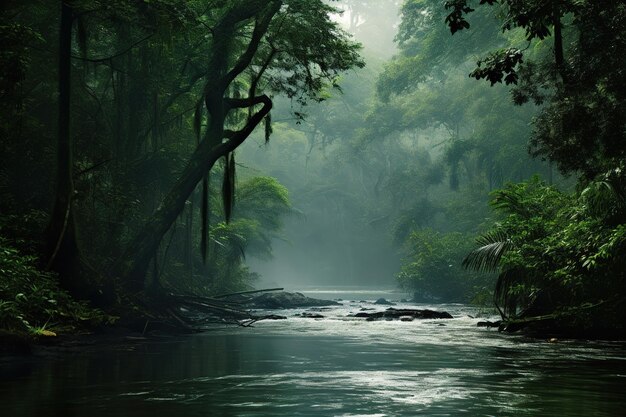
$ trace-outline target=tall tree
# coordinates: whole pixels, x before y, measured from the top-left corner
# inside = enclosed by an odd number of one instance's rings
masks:
[[[330,18],[333,8],[320,1],[274,1],[246,0],[229,3],[212,12],[210,49],[201,102],[207,114],[207,124],[199,143],[182,172],[154,213],[130,243],[117,263],[116,274],[134,290],[141,290],[149,262],[164,235],[184,208],[185,202],[197,185],[221,157],[230,160],[232,153],[268,115],[272,107],[272,99],[259,91],[282,93],[301,103],[315,96],[328,85],[334,85],[339,72],[362,64],[357,53],[358,45],[352,43]],[[241,122],[231,122],[229,116],[242,111],[247,115]],[[231,186],[230,172],[225,172],[225,189]],[[246,79],[247,89],[240,88]]]
[[[58,74],[58,127],[57,150],[56,200],[48,229],[47,256],[47,269],[53,269],[60,273],[63,287],[80,293],[81,280],[78,276],[79,272],[76,268],[77,247],[72,206],[72,200],[74,196],[73,166],[73,154],[70,127],[71,67],[72,37],[72,29],[74,18],[74,11],[70,4],[63,1],[61,5],[61,13],[59,35]]]

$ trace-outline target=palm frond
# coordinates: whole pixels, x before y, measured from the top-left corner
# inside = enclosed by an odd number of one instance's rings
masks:
[[[620,213],[625,211],[626,204],[626,200],[622,191],[614,179],[610,178],[591,182],[580,194],[581,198],[585,203],[587,208],[591,214],[599,216],[608,213]]]
[[[510,188],[508,189],[496,191],[492,200],[491,205],[498,210],[510,214],[517,214],[525,217],[529,217],[528,204],[525,204],[523,195],[519,190]]]
[[[462,264],[464,268],[471,269],[482,272],[493,272],[497,271],[502,257],[505,253],[513,248],[513,243],[504,232],[498,230],[490,232],[478,237],[476,241],[480,246],[469,253],[464,259]]]

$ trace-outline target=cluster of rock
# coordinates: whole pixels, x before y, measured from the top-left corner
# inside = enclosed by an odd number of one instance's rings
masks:
[[[317,319],[324,318],[320,312],[324,311],[326,306],[343,305],[336,301],[311,298],[304,295],[298,292],[289,292],[282,291],[278,292],[266,293],[239,301],[247,308],[276,310],[281,309],[304,308],[310,307],[309,311],[296,314],[297,317]],[[371,308],[362,308],[360,312],[349,316],[352,317],[364,318],[368,321],[385,320],[389,320],[412,321],[416,319],[449,319],[453,318],[450,314],[444,311],[437,311],[426,309],[398,309],[390,307],[383,311],[376,311]],[[396,304],[383,298],[380,298],[372,304],[379,305],[394,305]],[[265,319],[277,319],[278,317],[266,316]],[[281,320],[285,317],[280,316]]]
[[[391,320],[398,319],[402,321],[411,321],[415,319],[449,319],[453,318],[450,314],[444,311],[437,311],[426,309],[421,310],[417,309],[402,309],[388,308],[387,310],[369,313],[362,311],[351,316],[356,317],[366,318],[367,321],[372,321],[384,319],[385,320]]]
[[[494,322],[490,321],[486,320],[488,321],[480,321],[477,323],[477,327],[497,328],[498,328],[502,325],[502,321],[496,321]]]

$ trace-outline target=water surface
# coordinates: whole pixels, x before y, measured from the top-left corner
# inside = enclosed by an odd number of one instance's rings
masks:
[[[288,320],[260,322],[251,329],[229,327],[187,337],[158,339],[145,342],[87,346],[48,358],[5,359],[0,362],[0,396],[5,416],[245,416],[455,416],[459,415],[526,416],[618,416],[626,409],[626,351],[623,343],[572,341],[549,342],[502,334],[489,329],[477,328],[476,310],[462,305],[416,306],[449,311],[455,319],[405,322],[370,322],[345,316],[362,308],[385,309],[360,300],[373,300],[382,295],[388,298],[402,297],[391,293],[382,294],[371,291],[342,293],[326,291],[306,293],[326,298],[342,298],[344,305],[320,312],[325,319],[307,319],[292,316],[306,309],[282,311]]]

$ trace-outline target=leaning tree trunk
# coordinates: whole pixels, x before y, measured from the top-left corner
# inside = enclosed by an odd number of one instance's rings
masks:
[[[229,154],[237,148],[267,116],[272,107],[272,101],[265,95],[243,99],[233,99],[225,97],[225,93],[232,82],[249,66],[256,54],[262,38],[268,30],[270,22],[279,10],[282,3],[278,0],[270,1],[259,0],[249,4],[241,4],[230,9],[213,29],[213,44],[207,73],[210,77],[204,89],[204,103],[210,116],[210,122],[204,140],[200,142],[180,176],[152,216],[130,243],[113,268],[114,276],[120,279],[127,289],[134,292],[142,290],[150,260],[163,237],[183,210],[185,203],[198,184],[208,173],[218,159]],[[255,17],[255,27],[247,46],[229,71],[228,66],[228,57],[236,27],[242,22]],[[253,108],[258,105],[262,105],[261,109],[250,116],[244,128],[238,131],[224,131],[224,124],[229,111],[235,108]]]
[[[179,178],[147,223],[143,227],[139,234],[133,239],[116,265],[115,273],[131,291],[139,291],[143,289],[144,280],[150,260],[163,237],[183,210],[187,200],[203,177],[208,173],[218,159],[230,153],[240,145],[271,110],[272,102],[267,96],[262,96],[257,99],[264,105],[250,120],[244,129],[238,132],[226,142],[214,145],[214,141],[204,140],[199,145]],[[222,130],[219,126],[215,130]]]

